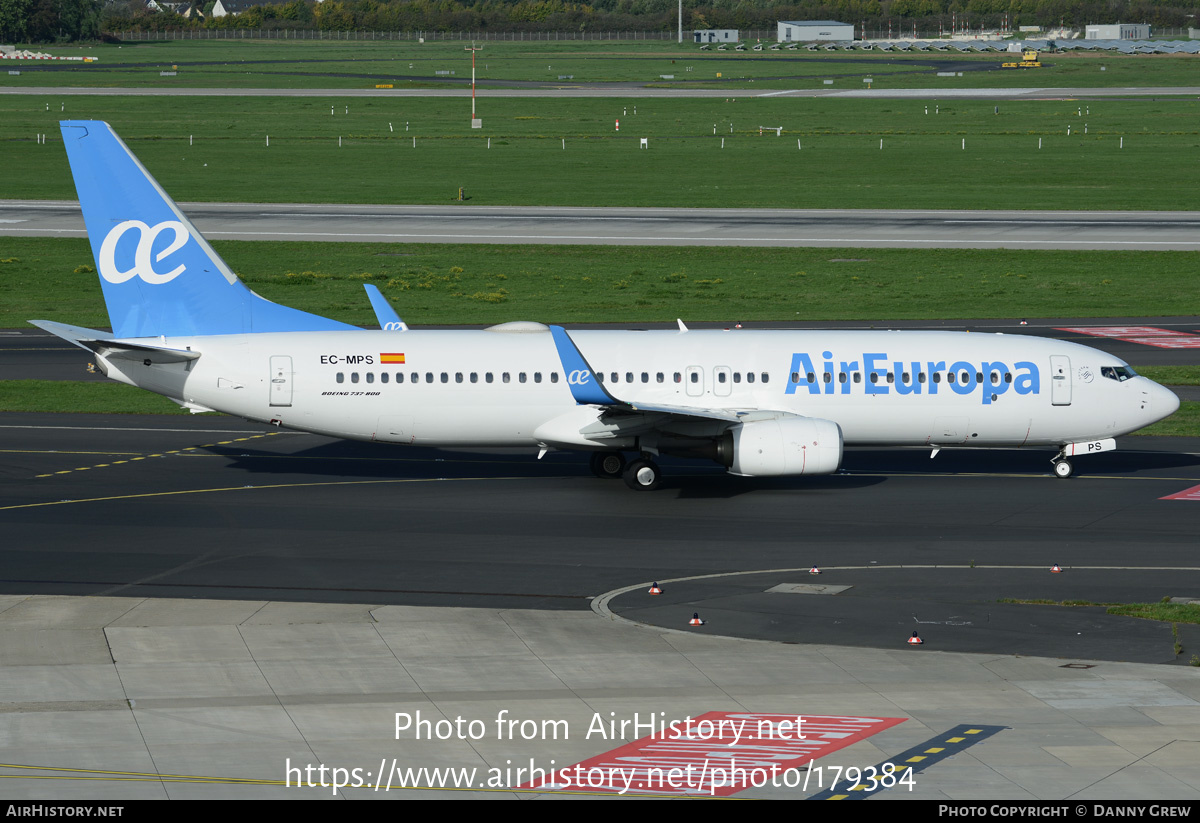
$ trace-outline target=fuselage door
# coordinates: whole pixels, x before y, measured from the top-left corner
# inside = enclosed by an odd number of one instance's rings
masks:
[[[1070,405],[1072,401],[1071,367],[1069,357],[1062,355],[1052,355],[1050,359],[1051,363],[1051,393],[1052,405]]]
[[[686,368],[685,379],[686,393],[690,396],[702,396],[704,393],[704,369],[699,366],[690,366]]]
[[[292,358],[288,356],[270,356],[270,407],[291,406],[292,402]]]
[[[727,366],[716,366],[713,371],[713,390],[715,395],[720,396],[730,396],[732,389],[732,375],[731,368]]]

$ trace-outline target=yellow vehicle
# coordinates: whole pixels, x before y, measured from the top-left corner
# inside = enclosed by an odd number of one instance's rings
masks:
[[[1029,49],[1025,49],[1022,54],[1022,59],[1020,63],[1014,62],[1007,62],[1002,64],[1002,68],[1020,68],[1041,67],[1039,60],[1039,54],[1037,50]]]

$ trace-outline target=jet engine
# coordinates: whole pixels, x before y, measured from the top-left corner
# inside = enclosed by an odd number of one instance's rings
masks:
[[[842,456],[843,440],[840,427],[831,420],[793,416],[742,423],[727,432],[722,450],[729,473],[744,476],[815,475],[832,473],[838,470]]]

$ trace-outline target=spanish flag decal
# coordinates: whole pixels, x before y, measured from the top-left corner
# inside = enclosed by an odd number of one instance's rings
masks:
[[[380,364],[405,364],[405,353],[380,353]]]

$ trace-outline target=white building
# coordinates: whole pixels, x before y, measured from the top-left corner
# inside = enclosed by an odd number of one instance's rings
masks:
[[[706,30],[693,30],[694,43],[737,43],[739,40],[739,30],[723,30],[710,29]]]
[[[780,21],[777,25],[777,38],[779,42],[845,41],[854,41],[854,28],[852,24],[846,24],[835,21]]]
[[[1150,38],[1150,26],[1143,24],[1114,24],[1110,25],[1086,25],[1085,39],[1094,40],[1145,40]]]

